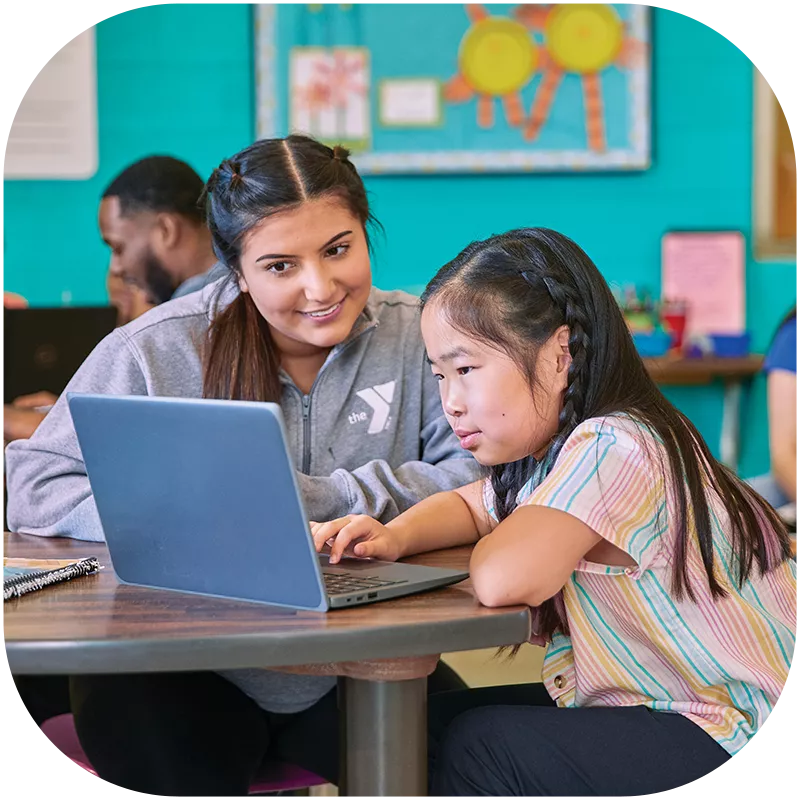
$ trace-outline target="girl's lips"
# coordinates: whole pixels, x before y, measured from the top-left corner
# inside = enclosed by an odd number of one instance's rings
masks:
[[[460,441],[460,446],[464,449],[469,449],[474,446],[481,433],[479,430],[475,432],[467,433],[456,433]]]
[[[326,322],[331,320],[338,316],[342,309],[344,304],[344,298],[332,307],[330,311],[324,315],[320,315],[316,313],[313,314],[309,312],[301,312],[306,318],[314,322]]]

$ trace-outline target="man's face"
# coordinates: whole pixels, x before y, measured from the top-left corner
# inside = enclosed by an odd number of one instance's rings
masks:
[[[153,246],[156,229],[157,215],[149,211],[134,212],[122,215],[119,197],[111,196],[101,200],[98,218],[102,238],[111,250],[109,269],[110,274],[146,291],[151,301],[156,304],[164,302],[170,298],[177,287],[177,283],[157,256]]]

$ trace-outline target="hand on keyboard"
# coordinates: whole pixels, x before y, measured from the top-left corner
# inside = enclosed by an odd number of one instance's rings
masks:
[[[363,558],[374,558],[386,561],[396,561],[401,555],[400,544],[396,533],[372,518],[364,515],[350,515],[323,523],[311,522],[310,525],[316,548],[319,553],[326,544],[330,544],[330,564],[336,564],[344,554],[349,554]]]

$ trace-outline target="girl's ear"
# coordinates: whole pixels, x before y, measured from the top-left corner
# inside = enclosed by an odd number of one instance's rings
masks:
[[[241,292],[246,293],[249,291],[246,281],[243,274],[238,277],[238,282]]]
[[[572,358],[569,352],[569,339],[570,333],[568,325],[562,325],[554,334],[558,350],[557,363],[557,372],[564,375],[565,381],[568,369],[572,361]]]

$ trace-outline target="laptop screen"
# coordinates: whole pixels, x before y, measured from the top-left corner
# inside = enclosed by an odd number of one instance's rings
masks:
[[[19,396],[46,390],[59,396],[73,375],[94,348],[116,325],[117,311],[112,305],[103,307],[41,308],[7,309],[4,313],[4,338],[5,375],[4,402],[9,403]]]

